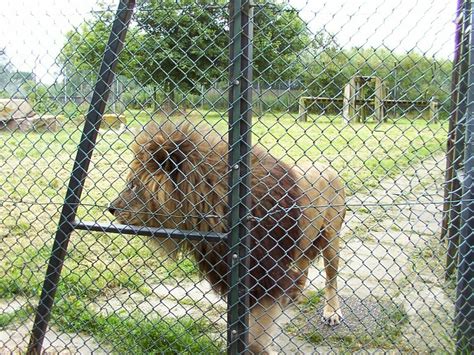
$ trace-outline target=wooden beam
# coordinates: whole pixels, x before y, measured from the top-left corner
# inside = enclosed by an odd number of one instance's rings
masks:
[[[374,107],[376,119],[380,122],[386,121],[386,110],[392,107],[397,106],[403,108],[419,108],[423,110],[428,110],[429,120],[435,122],[439,120],[439,102],[435,100],[421,100],[417,101],[385,99],[386,92],[383,86],[377,90],[374,99],[369,99],[355,98],[353,90],[349,83],[345,87],[343,97],[332,98],[328,97],[308,96],[299,97],[299,110],[298,121],[307,122],[308,117],[308,100],[315,104],[334,104],[332,103],[342,104],[342,115],[345,121],[349,122],[358,116],[356,105],[369,105]]]

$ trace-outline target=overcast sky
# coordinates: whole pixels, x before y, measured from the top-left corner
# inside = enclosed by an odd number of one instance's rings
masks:
[[[453,50],[454,23],[456,0],[288,0],[291,4],[300,10],[301,15],[309,24],[312,31],[318,31],[322,28],[335,35],[338,43],[344,47],[361,46],[384,47],[398,52],[415,51],[440,58],[451,58]],[[65,33],[81,23],[91,10],[98,8],[97,0],[3,0],[0,15],[0,48],[4,47],[14,66],[20,70],[33,71],[42,80],[50,83],[56,78],[59,68],[54,62],[64,42]],[[117,1],[108,0],[115,8]]]

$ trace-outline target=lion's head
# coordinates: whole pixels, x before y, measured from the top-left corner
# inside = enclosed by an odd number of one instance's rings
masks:
[[[109,210],[117,219],[119,223],[133,225],[170,228],[193,229],[204,231],[220,229],[221,232],[225,227],[217,216],[224,217],[227,191],[226,173],[227,165],[227,146],[224,140],[211,132],[196,131],[188,124],[167,122],[160,125],[156,123],[149,123],[135,140],[132,146],[134,157],[130,165],[125,188],[110,205]]]

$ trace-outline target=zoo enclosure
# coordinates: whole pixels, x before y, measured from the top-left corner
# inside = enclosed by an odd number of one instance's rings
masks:
[[[472,163],[469,158],[473,156],[468,151],[464,152],[464,147],[470,147],[469,140],[473,136],[468,134],[472,128],[468,121],[469,115],[465,115],[463,111],[469,113],[471,99],[467,98],[469,85],[467,73],[469,66],[467,61],[473,57],[468,55],[472,47],[470,41],[471,35],[465,32],[469,29],[470,14],[469,2],[461,4],[460,9],[464,10],[464,16],[460,17],[459,25],[461,29],[460,45],[456,46],[460,49],[459,62],[454,62],[454,73],[459,76],[459,82],[453,81],[454,92],[458,91],[457,96],[452,96],[456,104],[450,109],[446,109],[449,105],[449,99],[445,97],[441,104],[441,110],[445,109],[445,114],[450,114],[450,125],[448,134],[455,134],[451,142],[456,142],[448,152],[449,155],[452,150],[455,154],[448,166],[446,173],[451,175],[447,182],[447,194],[445,214],[449,216],[442,231],[445,235],[447,230],[449,234],[447,238],[449,243],[448,274],[452,272],[453,267],[456,263],[453,257],[457,248],[457,244],[461,244],[460,254],[458,290],[457,298],[458,302],[458,314],[462,317],[457,319],[459,326],[459,338],[460,342],[458,346],[462,346],[463,334],[468,341],[472,341],[472,324],[463,320],[462,316],[469,313],[469,303],[462,301],[473,287],[466,282],[471,280],[469,273],[469,246],[469,238],[470,234],[468,224],[461,224],[462,221],[471,221],[472,219],[467,213],[472,198],[467,195],[469,188],[464,187],[464,193],[460,194],[462,182],[468,187],[473,180],[467,173],[463,179],[456,179],[460,175],[462,164],[461,163],[465,157],[464,171],[468,173],[472,171],[469,167]],[[71,178],[71,183],[77,185],[69,186],[68,191],[71,200],[67,200],[65,207],[71,209],[63,211],[63,217],[69,218],[68,222],[60,221],[60,225],[68,227],[64,229],[59,229],[58,235],[62,235],[63,239],[58,241],[53,248],[58,254],[50,259],[55,263],[61,263],[61,259],[66,256],[65,240],[66,234],[71,233],[73,228],[107,232],[112,231],[126,233],[139,234],[145,231],[143,228],[137,231],[130,226],[125,229],[108,229],[97,223],[76,223],[73,219],[73,210],[79,206],[81,185],[86,177],[87,165],[82,166],[78,163],[85,164],[91,156],[94,142],[99,132],[100,118],[105,108],[106,95],[104,94],[110,86],[112,77],[110,62],[102,68],[102,87],[98,84],[95,91],[96,99],[92,98],[92,105],[87,118],[82,141],[87,143],[87,147],[80,148],[77,160],[78,165],[72,170],[81,173]],[[250,139],[250,114],[252,106],[252,100],[249,94],[252,81],[250,69],[251,57],[249,53],[245,53],[245,49],[250,49],[251,37],[250,32],[244,32],[246,12],[237,11],[236,19],[243,15],[241,26],[234,29],[234,36],[230,36],[241,49],[233,49],[234,56],[237,52],[240,59],[231,60],[229,66],[233,65],[234,71],[230,71],[240,79],[228,78],[231,85],[229,102],[231,107],[234,111],[230,110],[231,126],[230,132],[234,132],[235,136],[230,139],[230,145],[242,154],[230,155],[236,160],[230,162],[229,166],[234,167],[237,161],[243,163],[240,168],[248,166],[246,162],[241,162],[241,158],[247,156],[246,150],[250,145],[248,140],[237,138],[244,134]],[[50,271],[46,273],[50,276],[56,274],[56,280],[49,278],[54,284],[43,288],[42,304],[46,306],[37,313],[36,335],[33,336],[32,347],[38,346],[38,341],[45,333],[44,325],[48,318],[47,313],[53,302],[52,291],[55,287],[54,283],[58,281],[60,270],[57,264],[50,264]],[[246,342],[246,316],[245,297],[241,300],[231,299],[229,303],[236,307],[234,312],[230,312],[230,323],[238,324],[237,334],[242,336],[241,341],[236,342],[232,327],[227,327],[229,334],[229,344],[244,347]],[[231,230],[237,248],[239,235],[246,235],[247,226],[240,223],[241,217],[247,215],[246,209],[249,207],[243,204],[230,202],[230,206],[236,208]],[[243,169],[235,169],[240,172],[240,176],[234,175],[230,186],[240,186],[239,190],[234,191],[241,191],[238,200],[247,194],[246,190],[249,185],[244,178],[248,173]],[[233,281],[240,279],[236,275],[245,275],[245,265],[234,267],[235,275]],[[358,207],[363,208],[370,205],[369,198],[359,204],[348,204],[352,211]],[[115,46],[110,45],[108,54],[104,58],[114,61],[113,51]],[[212,6],[208,9],[225,9],[224,4]],[[257,3],[257,14],[270,4],[262,4],[260,8]],[[121,11],[125,11],[126,5],[131,6],[132,2],[120,2],[123,7]],[[128,21],[123,16],[117,24],[126,25]],[[117,36],[115,45],[123,44],[123,39]],[[119,28],[115,26],[115,35],[124,34]],[[419,129],[419,133],[425,130],[431,133],[432,129],[423,127]],[[172,117],[172,111],[165,111],[166,118]],[[157,230],[151,230],[146,231],[148,235],[157,233]],[[394,207],[401,208],[403,203],[394,203]],[[298,62],[301,58],[299,53],[294,61]],[[349,190],[355,193],[357,189],[351,188],[349,184]],[[274,118],[278,120],[279,114],[273,114]],[[240,116],[246,117],[245,121],[240,121]],[[304,66],[301,70],[305,72],[309,69]],[[234,298],[238,293],[229,292]],[[194,235],[185,233],[186,238]],[[436,128],[443,131],[443,125]],[[165,235],[170,235],[170,231],[165,231]],[[292,109],[288,106],[287,110],[291,113]],[[451,171],[451,165],[457,167]],[[407,206],[414,201],[407,201]],[[245,245],[243,245],[243,252],[245,255]],[[428,153],[433,153],[437,150],[434,149]],[[199,106],[195,102],[190,105]],[[465,214],[461,219],[462,210]],[[37,324],[43,322],[43,327]],[[242,9],[239,5],[235,9]],[[165,98],[163,106],[167,103]],[[466,136],[467,141],[462,140]],[[415,122],[412,126],[416,128]],[[376,204],[383,204],[377,201]],[[464,237],[459,240],[462,234]],[[242,254],[241,259],[245,259]],[[241,71],[244,75],[240,76]],[[219,55],[216,60],[220,59]],[[272,128],[271,124],[268,129]],[[240,267],[244,267],[243,271]]]

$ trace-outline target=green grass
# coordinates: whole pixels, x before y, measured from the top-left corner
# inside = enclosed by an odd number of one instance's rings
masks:
[[[0,298],[10,299],[17,295],[26,296],[34,296],[39,295],[40,290],[44,273],[43,268],[46,260],[49,256],[50,252],[50,248],[44,247],[36,247],[28,246],[18,247],[12,246],[12,248],[0,258]]]
[[[301,164],[318,161],[330,164],[341,173],[349,188],[349,192],[366,191],[375,186],[386,177],[395,177],[409,166],[422,160],[443,149],[446,139],[446,127],[438,122],[429,124],[423,120],[414,121],[401,118],[395,124],[391,122],[379,124],[371,122],[363,124],[359,123],[346,124],[339,116],[318,116],[315,121],[297,122],[295,116],[288,114],[270,113],[260,117],[254,117],[252,142],[265,146],[274,155],[292,164]],[[188,119],[198,122],[204,121],[223,134],[227,131],[227,118],[225,113],[211,112],[191,112]],[[130,115],[135,117],[130,126],[138,127],[149,121],[147,114],[131,111]]]
[[[87,306],[100,297],[108,297],[123,289],[146,296],[151,295],[153,286],[160,283],[179,284],[198,280],[198,270],[189,258],[176,262],[159,256],[146,244],[147,238],[110,234],[74,232],[71,239],[59,289],[53,325],[69,331],[81,331],[108,342],[119,352],[144,353],[169,347],[169,353],[184,352],[192,353],[204,349],[211,353],[219,352],[220,344],[204,339],[210,325],[197,321],[160,316],[149,319],[142,313],[123,319],[116,315],[108,316],[93,313]],[[12,299],[18,296],[38,298],[60,211],[81,132],[80,120],[67,122],[63,130],[56,133],[45,132],[41,133],[0,132],[0,163],[2,170],[0,177],[0,299]],[[339,117],[320,117],[314,122],[300,123],[291,115],[274,113],[254,119],[253,142],[265,146],[274,155],[293,165],[306,165],[313,161],[329,163],[340,173],[346,183],[348,193],[368,193],[388,177],[393,178],[410,166],[444,150],[446,127],[442,124],[428,124],[423,121],[402,120],[377,126],[373,123],[346,125]],[[123,187],[123,181],[131,155],[128,148],[134,137],[131,132],[120,134],[110,132],[99,137],[77,217],[86,220],[111,221],[106,207]],[[212,112],[191,113],[192,122],[204,122],[225,135],[227,128],[226,113]],[[130,128],[137,129],[150,120],[149,113],[131,111]],[[320,303],[321,294],[313,294],[306,306],[310,309]],[[25,315],[17,314],[0,318],[0,324],[8,324]],[[314,333],[312,338],[315,343],[319,335]]]
[[[207,352],[211,354],[221,353],[223,346],[222,341],[210,337],[218,332],[207,321],[185,317],[177,319],[171,317],[163,317],[158,314],[142,314],[137,312],[130,317],[123,319],[116,315],[103,315],[92,311],[86,306],[93,303],[97,297],[112,294],[116,291],[125,288],[148,296],[152,292],[144,282],[144,272],[148,271],[150,277],[153,266],[163,262],[158,259],[147,260],[142,249],[137,251],[127,260],[130,253],[125,251],[124,256],[112,261],[108,264],[97,262],[80,262],[87,256],[74,247],[69,254],[64,267],[61,281],[58,288],[51,324],[61,330],[68,332],[81,332],[92,335],[99,341],[113,348],[115,352],[147,353],[151,351],[170,354],[179,353],[189,354]],[[39,249],[27,247],[14,257],[4,261],[0,267],[0,298],[8,300],[20,295],[39,298],[45,266],[49,255],[49,245]],[[159,270],[154,269],[157,275],[163,275],[163,282],[176,282],[196,273],[194,266],[187,258],[176,264],[159,265]],[[34,311],[30,308],[25,308],[18,311],[0,315],[0,329],[14,323],[28,319]],[[138,260],[142,264],[148,261],[148,265],[138,265],[129,268],[125,265]],[[43,272],[34,272],[35,269]]]
[[[29,306],[25,306],[22,308],[12,312],[8,312],[1,314],[0,315],[0,330],[4,329],[10,325],[14,323],[17,323],[22,322],[28,319],[33,313],[33,308]]]
[[[253,141],[267,147],[272,154],[292,164],[307,164],[313,161],[327,162],[340,172],[347,184],[349,193],[366,192],[388,177],[395,177],[408,167],[444,149],[446,138],[446,127],[439,123],[429,124],[422,120],[413,122],[401,119],[396,124],[386,123],[377,126],[373,123],[348,125],[341,120],[330,117],[321,117],[315,122],[297,122],[293,116],[286,114],[268,114],[254,119]],[[9,181],[4,191],[0,192],[0,199],[7,197],[15,200],[32,195],[46,203],[53,199],[59,203],[63,195],[57,193],[64,191],[64,183],[71,169],[71,163],[80,135],[80,128],[71,123],[66,126],[66,130],[54,133],[0,133],[1,138],[5,140],[5,147],[0,152],[0,161],[8,162],[4,178],[14,171],[19,181]],[[127,148],[133,139],[133,134],[126,133],[118,136],[112,132],[99,138],[94,157],[94,165],[90,173],[96,187],[106,187],[101,194],[98,190],[91,193],[95,200],[87,200],[83,202],[103,202],[117,193],[110,188],[110,183],[119,190],[122,185],[117,179],[122,176],[131,157]],[[227,120],[224,113],[212,112],[191,113],[190,118],[194,123],[205,122],[224,135],[227,129]],[[150,117],[145,112],[131,112],[135,117],[130,120],[130,128],[137,128],[149,121]],[[101,180],[108,185],[101,186]],[[102,179],[93,179],[98,175]]]
[[[124,353],[143,354],[147,353],[182,354],[190,354],[201,353],[218,354],[222,352],[224,346],[221,340],[216,339],[215,330],[208,322],[202,319],[198,320],[188,317],[179,318],[155,316],[151,318],[136,312],[125,319],[115,314],[105,316],[94,312],[88,309],[87,305],[84,301],[70,297],[57,303],[56,307],[53,313],[53,322],[62,330],[68,332],[79,332],[91,334],[105,345],[113,346],[113,351],[117,353]]]
[[[352,333],[352,334],[339,337],[337,335],[330,340],[337,344],[341,344],[343,349],[350,352],[367,348],[388,349],[396,348],[402,351],[403,347],[400,344],[399,339],[402,335],[403,326],[408,322],[408,316],[404,310],[394,305],[393,305],[383,310],[382,317],[377,322],[378,328],[369,334],[363,332]]]
[[[112,293],[117,289],[126,288],[147,295],[151,294],[150,284],[164,283],[193,282],[197,280],[198,272],[194,263],[187,258],[177,262],[153,256],[153,250],[145,243],[145,238],[132,239],[117,235],[94,234],[78,233],[83,238],[78,241],[72,240],[65,262],[59,289],[67,290],[66,293],[92,300],[96,297]],[[16,295],[39,296],[44,272],[51,250],[50,244],[40,248],[28,246],[7,255],[0,262],[0,298],[11,298]],[[111,239],[111,235],[117,238]]]
[[[418,274],[428,273],[436,277],[440,280],[444,280],[446,276],[446,263],[447,247],[446,243],[441,242],[437,239],[428,237],[423,235],[420,237],[426,240],[418,244],[420,244],[415,250],[411,257],[412,267],[412,272]],[[454,303],[456,299],[456,271],[451,277],[451,278],[439,283],[445,292],[451,299]]]
[[[302,304],[303,306],[303,310],[310,311],[312,311],[316,309],[321,303],[324,299],[324,292],[323,290],[320,290],[316,291],[311,291],[306,294],[303,300]]]

